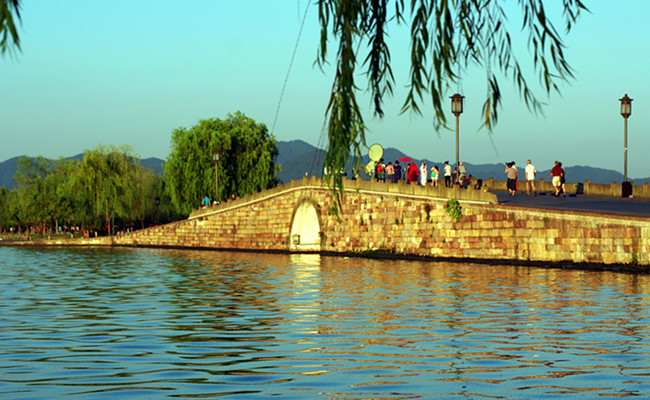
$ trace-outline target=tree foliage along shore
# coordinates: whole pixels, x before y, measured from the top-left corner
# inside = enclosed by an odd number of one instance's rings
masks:
[[[322,65],[328,62],[329,44],[336,43],[336,72],[327,110],[328,128],[328,145],[324,161],[330,171],[338,171],[348,163],[360,159],[365,140],[366,127],[356,96],[357,92],[364,89],[357,79],[362,72],[372,99],[375,116],[382,118],[384,96],[392,94],[394,80],[391,65],[391,52],[387,41],[390,25],[410,25],[411,38],[410,59],[411,63],[409,89],[402,110],[418,113],[427,94],[430,99],[434,113],[434,125],[437,129],[446,125],[445,110],[451,85],[461,78],[467,67],[478,66],[486,71],[487,96],[482,111],[485,127],[490,131],[497,120],[501,97],[498,73],[511,80],[529,108],[537,113],[542,105],[531,88],[513,48],[504,4],[519,8],[523,19],[522,32],[528,36],[528,48],[535,72],[547,94],[558,89],[557,83],[572,77],[572,71],[564,55],[562,37],[552,22],[542,0],[410,0],[317,0],[321,33],[318,62]],[[582,11],[588,10],[580,0],[554,0],[546,3],[562,8],[566,33],[570,31]],[[341,176],[333,173],[328,179],[332,179],[335,187],[342,188]]]
[[[19,185],[14,192],[0,187],[0,231],[4,231],[11,226],[24,228],[35,227],[37,232],[42,234],[46,227],[50,227],[54,232],[59,225],[73,225],[109,233],[113,232],[113,225],[116,219],[120,227],[131,227],[144,228],[146,223],[155,224],[159,215],[166,220],[173,217],[173,212],[165,205],[170,202],[163,200],[159,211],[154,200],[162,191],[162,178],[140,164],[139,159],[130,148],[99,146],[92,150],[86,150],[81,160],[61,160],[51,161],[39,156],[35,158],[21,157],[14,179]]]
[[[280,167],[274,163],[278,153],[276,141],[264,126],[238,112],[223,120],[215,118],[201,121],[191,129],[179,128],[172,133],[172,151],[164,166],[165,180],[140,164],[139,157],[128,147],[101,146],[85,151],[81,160],[48,160],[40,156],[35,158],[21,157],[14,178],[19,187],[14,190],[0,189],[0,232],[6,232],[9,227],[34,228],[41,235],[49,226],[54,232],[59,225],[77,225],[84,229],[92,229],[111,234],[117,228],[143,228],[147,225],[183,218],[198,207],[203,196],[213,194],[215,189],[215,167],[212,155],[213,149],[220,149],[219,180],[220,199],[252,193],[275,186],[278,182],[276,176]],[[159,205],[154,201],[160,199]]]
[[[201,199],[207,195],[214,200],[223,200],[233,195],[237,197],[275,186],[278,182],[276,177],[280,167],[274,163],[279,151],[275,140],[264,124],[257,123],[240,112],[228,115],[224,121],[217,118],[202,120],[189,129],[179,128],[172,132],[172,150],[164,166],[165,178],[165,187],[173,205],[180,213],[187,214],[198,206]],[[212,158],[214,149],[220,149],[220,156],[218,176],[219,186],[219,196],[215,199],[215,163]]]

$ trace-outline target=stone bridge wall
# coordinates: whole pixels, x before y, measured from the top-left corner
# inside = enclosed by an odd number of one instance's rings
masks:
[[[305,179],[235,201],[197,211],[187,220],[111,238],[88,239],[87,244],[253,250],[266,251],[296,251],[301,249],[300,238],[292,232],[296,225],[296,210],[301,207],[313,207],[320,251],[342,253],[384,252],[403,255],[482,260],[509,260],[522,262],[612,264],[629,264],[650,265],[650,218],[638,218],[587,213],[520,208],[495,204],[494,194],[476,190],[438,189],[396,184],[380,184],[364,181],[348,181],[340,211],[335,213],[332,192],[317,179]],[[448,198],[459,198],[462,217],[456,222],[446,211]]]

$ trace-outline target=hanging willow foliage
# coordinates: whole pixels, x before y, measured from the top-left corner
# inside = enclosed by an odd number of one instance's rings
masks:
[[[4,54],[12,49],[12,44],[20,51],[20,43],[19,36],[15,23],[20,21],[20,0],[0,0],[0,54]]]
[[[392,22],[399,25],[410,23],[411,35],[411,63],[409,89],[402,110],[421,114],[421,105],[428,93],[431,99],[436,129],[447,124],[442,102],[451,85],[459,79],[458,72],[475,65],[486,69],[488,91],[482,112],[486,129],[491,130],[497,121],[501,97],[498,78],[493,69],[511,80],[530,111],[539,112],[542,105],[529,86],[512,45],[503,0],[318,0],[319,19],[321,28],[318,62],[322,67],[327,61],[329,40],[333,39],[338,45],[336,57],[336,72],[327,111],[329,145],[325,154],[326,177],[331,186],[342,192],[342,178],[340,172],[348,162],[361,160],[361,149],[365,144],[366,127],[355,96],[360,87],[356,81],[358,64],[362,68],[372,100],[375,116],[383,117],[383,96],[392,94],[394,81],[390,63],[390,50],[386,42],[388,24]],[[562,38],[549,18],[541,0],[517,0],[523,19],[522,32],[528,35],[528,45],[535,71],[546,92],[558,91],[558,82],[574,77],[564,55]],[[562,0],[565,29],[568,34],[582,11],[588,11],[580,0]],[[361,63],[358,58],[360,51],[368,52]]]

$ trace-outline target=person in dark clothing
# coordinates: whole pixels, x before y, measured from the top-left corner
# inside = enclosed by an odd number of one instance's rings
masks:
[[[562,168],[562,163],[561,161],[557,163],[557,166],[560,167],[560,190],[562,191],[562,195],[566,198],[566,173],[564,172],[564,168]]]
[[[518,172],[515,166],[515,162],[513,161],[506,164],[507,168],[504,170],[507,175],[507,188],[511,196],[515,196],[517,189]]]
[[[402,168],[398,160],[396,160],[395,163],[394,168],[393,183],[395,183],[400,182],[398,181],[402,179]]]

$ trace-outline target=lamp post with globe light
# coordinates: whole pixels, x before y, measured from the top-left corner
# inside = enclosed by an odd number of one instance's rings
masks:
[[[456,92],[451,98],[451,106],[452,112],[456,118],[456,171],[458,171],[459,164],[459,117],[463,110],[463,102],[464,96]],[[458,177],[458,172],[457,173],[457,179]]]
[[[627,135],[628,119],[631,114],[631,103],[634,99],[629,98],[627,94],[623,98],[619,99],[621,109],[621,114],[624,119],[624,180],[622,186],[622,197],[630,197],[631,193],[631,185],[627,179],[627,151],[628,153]]]
[[[156,196],[154,200],[155,201],[156,209],[155,225],[158,225],[159,208],[161,201],[160,197],[158,196]]]
[[[213,159],[215,163],[215,181],[216,187],[215,200],[216,204],[220,204],[219,198],[219,194],[218,173],[218,165],[220,157],[220,150],[216,149],[213,152]]]

